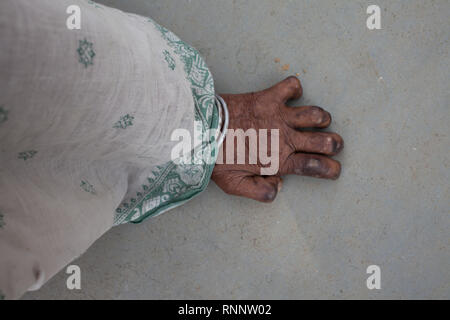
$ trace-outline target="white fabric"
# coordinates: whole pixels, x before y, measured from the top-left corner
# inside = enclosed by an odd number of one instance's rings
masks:
[[[90,245],[113,225],[115,211],[127,195],[143,184],[157,166],[170,161],[170,153],[175,142],[170,141],[171,132],[178,127],[194,131],[195,106],[191,85],[182,66],[183,62],[148,19],[82,0],[0,0],[0,7],[0,139],[0,294],[10,298],[20,297],[27,289],[41,285],[72,260],[82,254]],[[81,7],[81,30],[70,30],[66,27],[67,7],[74,4]],[[210,179],[206,171],[194,182],[198,184]]]

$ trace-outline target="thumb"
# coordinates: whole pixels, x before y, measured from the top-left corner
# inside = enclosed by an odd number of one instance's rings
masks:
[[[282,179],[277,176],[267,176],[245,175],[238,175],[240,174],[232,175],[228,174],[227,176],[213,175],[212,180],[226,193],[232,195],[240,196],[256,200],[262,202],[269,203],[274,200],[282,185]]]

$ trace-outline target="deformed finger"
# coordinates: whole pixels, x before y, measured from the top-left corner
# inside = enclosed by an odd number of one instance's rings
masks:
[[[295,128],[306,128],[311,127],[320,128],[324,128],[328,127],[331,123],[332,119],[330,113],[319,107],[315,106],[310,106],[292,107],[286,106],[281,109],[281,114],[284,120],[290,127]]]
[[[294,76],[290,76],[267,90],[269,92],[274,95],[280,102],[285,102],[291,99],[297,99],[301,97],[303,92],[301,84],[299,79]]]
[[[321,132],[302,132],[291,130],[290,132],[289,139],[293,145],[294,150],[298,152],[318,153],[328,155],[335,155],[341,151],[344,146],[344,142],[341,136],[335,133]]]
[[[309,176],[318,178],[333,179],[333,180],[338,178],[340,174],[341,170],[341,166],[339,162],[335,160],[325,156],[313,154],[293,153],[287,160],[284,165],[281,169],[282,174],[295,174],[305,176]]]
[[[265,176],[247,175],[245,176],[236,176],[231,178],[223,179],[220,177],[215,177],[214,180],[218,186],[224,190],[228,194],[241,196],[263,202],[272,202],[281,188],[282,180],[279,176]]]

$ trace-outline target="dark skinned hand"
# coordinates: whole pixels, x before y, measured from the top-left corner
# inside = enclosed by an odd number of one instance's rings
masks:
[[[279,170],[273,175],[261,175],[261,168],[265,167],[258,158],[257,164],[248,164],[248,155],[244,164],[216,164],[211,179],[223,190],[228,194],[241,196],[264,202],[272,202],[281,188],[282,181],[281,176],[293,174],[329,179],[336,179],[340,176],[341,166],[339,162],[330,158],[340,152],[344,145],[343,139],[336,133],[313,131],[300,131],[304,128],[327,128],[331,122],[331,115],[320,107],[314,106],[288,107],[286,101],[301,98],[302,92],[301,82],[295,76],[291,76],[272,87],[259,92],[240,94],[227,94],[221,95],[228,105],[229,113],[229,129],[241,129],[246,130],[253,127],[258,133],[260,129],[279,129]],[[228,133],[224,142],[223,155],[225,160],[227,140],[231,138]],[[245,148],[248,153],[249,147],[247,140]]]

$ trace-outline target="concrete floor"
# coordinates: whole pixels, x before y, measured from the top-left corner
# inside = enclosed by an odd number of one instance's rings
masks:
[[[346,148],[338,158],[343,164],[342,178],[333,182],[293,176],[285,178],[284,188],[273,204],[265,205],[249,200],[227,196],[212,182],[205,193],[184,206],[138,225],[126,225],[112,229],[98,241],[80,258],[73,262],[82,269],[82,290],[69,291],[66,287],[66,274],[62,272],[46,284],[39,292],[27,294],[26,299],[99,299],[234,298],[239,299],[358,298],[450,298],[450,253],[449,248],[450,212],[449,171],[450,129],[449,61],[450,4],[448,0],[373,1],[241,0],[104,0],[98,2],[154,18],[200,50],[214,74],[217,92],[241,92],[265,88],[291,74],[299,73],[304,87],[304,97],[296,103],[320,105],[332,113],[334,122],[330,129],[344,136]],[[366,27],[366,7],[374,3],[381,7],[382,30],[369,31]],[[371,263],[381,267],[381,290],[368,290],[366,286],[366,269]],[[289,64],[288,72],[281,69],[283,64]]]

